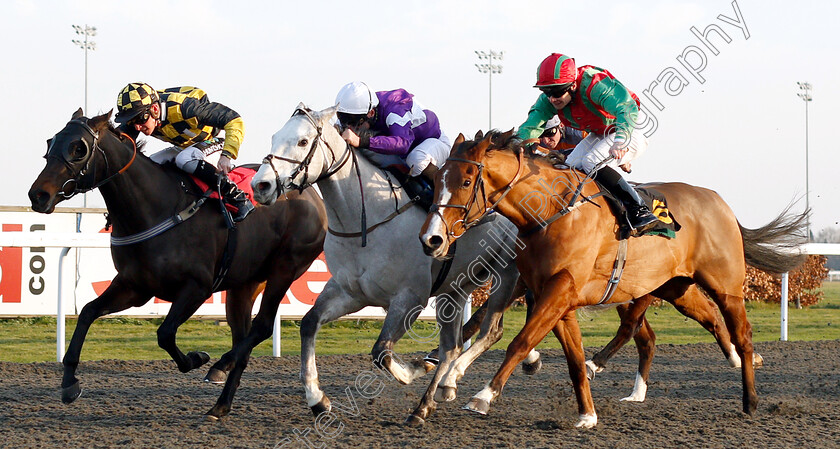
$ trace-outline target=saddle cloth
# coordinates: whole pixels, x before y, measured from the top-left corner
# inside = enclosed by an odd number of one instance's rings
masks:
[[[247,166],[238,166],[228,173],[228,178],[238,186],[246,195],[249,200],[256,206],[259,206],[253,197],[253,190],[251,186],[251,181],[256,173],[256,170]],[[210,187],[204,182],[192,175],[189,175],[197,187],[203,191],[207,191]],[[214,191],[208,198],[220,199],[218,191]],[[231,212],[235,213],[236,209],[225,202],[225,207]]]
[[[643,187],[633,186],[640,196],[651,211],[660,221],[656,225],[642,235],[656,235],[668,238],[675,238],[681,226],[668,208],[665,195],[659,191],[651,187]],[[613,198],[608,191],[599,185],[618,220],[619,226],[619,241],[630,237],[632,230],[626,217],[626,211],[621,203]]]

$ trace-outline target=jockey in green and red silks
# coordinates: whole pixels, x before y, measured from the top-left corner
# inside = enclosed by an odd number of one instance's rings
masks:
[[[613,167],[629,163],[643,153],[647,147],[647,140],[643,133],[634,131],[640,103],[638,97],[606,70],[593,66],[576,67],[574,58],[558,53],[553,53],[542,61],[538,69],[536,86],[542,93],[529,111],[527,120],[519,127],[518,136],[524,140],[533,141],[541,135],[547,122],[556,114],[567,127],[590,133],[578,144],[566,160],[566,164],[589,174],[601,162],[611,156],[614,158],[594,175],[595,179],[623,203],[628,212],[630,223],[639,235],[656,224],[657,220],[635,191]]]

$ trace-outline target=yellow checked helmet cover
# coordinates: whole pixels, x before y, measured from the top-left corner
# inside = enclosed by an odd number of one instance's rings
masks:
[[[129,84],[122,89],[118,95],[117,102],[118,111],[115,120],[118,123],[124,123],[130,120],[139,114],[147,110],[152,104],[161,101],[157,91],[147,84],[139,82]]]

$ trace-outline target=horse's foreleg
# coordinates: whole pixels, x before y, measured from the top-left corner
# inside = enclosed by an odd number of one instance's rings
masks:
[[[316,417],[331,409],[330,401],[320,388],[315,353],[315,341],[318,331],[324,324],[361,309],[366,305],[343,291],[333,277],[319,295],[314,305],[305,315],[301,321],[300,327],[301,347],[301,368],[300,377],[304,387],[307,404]]]
[[[247,367],[251,353],[254,347],[271,336],[279,304],[295,277],[293,271],[287,270],[277,270],[277,273],[267,284],[259,310],[252,323],[251,328],[246,337],[236,344],[229,352],[224,355],[217,365],[231,365],[232,367],[225,382],[225,385],[216,403],[206,414],[209,419],[216,420],[228,414],[231,409],[233,399],[240,383],[241,375]]]
[[[62,401],[69,404],[82,395],[78,380],[75,375],[79,362],[81,350],[87,333],[93,321],[104,315],[121,311],[131,307],[141,306],[151,299],[151,295],[143,294],[129,288],[120,279],[119,274],[102,295],[84,306],[78,317],[78,321],[66,353],[63,359],[64,372],[62,382]]]
[[[486,312],[481,324],[481,330],[474,344],[453,362],[438,386],[435,398],[437,402],[451,401],[456,399],[457,383],[463,376],[467,368],[482,354],[500,340],[503,334],[503,314],[519,295],[514,280],[518,279],[518,272],[512,264],[507,270],[507,275],[502,284],[496,286],[482,307],[486,308]]]
[[[449,300],[447,304],[440,302],[436,306],[437,320],[440,326],[440,333],[439,344],[441,358],[429,386],[420,403],[406,420],[406,424],[412,426],[422,426],[427,418],[433,413],[436,407],[435,394],[439,382],[445,373],[449,370],[450,366],[458,357],[463,347],[462,329],[464,301]]]
[[[401,293],[392,299],[384,320],[380,334],[371,351],[371,356],[374,364],[381,369],[385,369],[396,380],[400,383],[406,385],[421,377],[435,367],[421,360],[405,363],[392,351],[396,343],[409,330],[419,314],[426,305],[426,298],[418,298],[406,293]],[[458,321],[457,326],[461,326],[462,321]]]
[[[197,368],[208,362],[210,358],[206,352],[193,351],[185,355],[181,352],[176,343],[176,335],[178,327],[194,314],[209,296],[206,289],[200,288],[193,282],[187,281],[187,285],[182,290],[173,302],[169,312],[157,331],[158,345],[167,352],[176,363],[179,371],[186,373],[193,369]]]
[[[597,417],[586,371],[585,360],[580,329],[573,309],[559,320],[553,330],[563,348],[578,403],[579,419],[574,427],[593,428],[597,423]]]
[[[600,351],[594,355],[592,359],[586,362],[588,370],[588,376],[591,380],[596,373],[603,371],[608,360],[613,357],[616,352],[635,336],[641,325],[644,314],[654,298],[650,295],[645,295],[627,304],[617,305],[616,310],[620,318],[621,323],[614,338]]]
[[[515,368],[555,325],[560,318],[570,310],[569,299],[571,295],[572,279],[566,272],[562,271],[546,283],[541,294],[535,300],[535,305],[529,318],[522,329],[509,345],[506,352],[505,359],[495,375],[488,385],[472,398],[464,408],[482,414],[487,414],[492,401],[499,396],[507,380]]]
[[[264,283],[254,282],[227,291],[226,308],[226,319],[231,331],[232,343],[232,348],[244,340],[251,328],[251,311],[256,297],[264,287]],[[228,371],[233,368],[234,361],[232,357],[224,361],[220,359],[209,371],[203,381],[216,384],[225,383]]]

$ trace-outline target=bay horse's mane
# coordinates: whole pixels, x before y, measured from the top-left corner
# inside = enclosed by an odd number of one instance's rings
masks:
[[[494,152],[509,152],[515,154],[521,152],[524,158],[537,161],[545,159],[544,158],[528,150],[525,145],[523,140],[516,136],[513,130],[505,132],[496,129],[492,129],[485,133],[478,131],[474,140],[468,140],[459,145],[453,152],[463,155],[470,151],[485,139],[490,139],[491,143],[486,150],[489,157]]]

